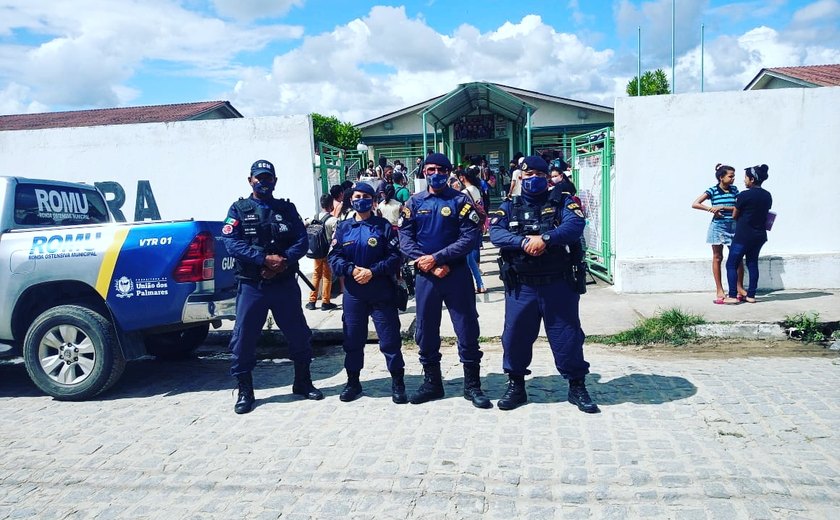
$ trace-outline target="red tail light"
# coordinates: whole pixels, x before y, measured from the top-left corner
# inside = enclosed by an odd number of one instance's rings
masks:
[[[206,280],[214,279],[214,237],[208,232],[202,232],[197,235],[189,245],[176,267],[173,273],[173,277],[176,282],[200,282]]]

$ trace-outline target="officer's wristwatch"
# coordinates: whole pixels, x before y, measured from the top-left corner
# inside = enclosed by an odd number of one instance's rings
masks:
[[[541,235],[541,239],[547,244],[550,242],[551,236],[549,233],[545,233]]]

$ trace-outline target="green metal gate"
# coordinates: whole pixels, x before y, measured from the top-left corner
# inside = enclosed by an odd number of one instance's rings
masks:
[[[346,152],[339,148],[320,142],[318,146],[320,161],[319,169],[322,194],[329,193],[330,186],[340,184],[344,181],[346,177],[345,162]]]
[[[608,282],[613,284],[614,260],[614,215],[612,202],[615,173],[614,162],[614,130],[608,127],[572,138],[571,162],[574,182],[578,190],[577,194],[581,200],[586,217],[587,224],[584,233],[587,245],[586,258],[590,273]]]

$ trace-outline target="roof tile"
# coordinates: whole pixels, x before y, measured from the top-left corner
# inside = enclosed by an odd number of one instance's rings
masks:
[[[226,106],[238,113],[227,101],[209,101],[189,103],[101,109],[31,114],[0,115],[0,130],[29,130],[55,128],[163,122],[185,121],[194,119],[210,111]]]

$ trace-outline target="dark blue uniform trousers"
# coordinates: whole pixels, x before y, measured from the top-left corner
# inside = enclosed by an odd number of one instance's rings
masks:
[[[268,283],[242,280],[239,285],[237,297],[235,326],[229,348],[233,356],[231,376],[251,372],[256,364],[256,347],[269,311],[273,314],[276,323],[288,342],[289,356],[292,361],[310,363],[312,355],[311,340],[312,333],[306,322],[301,305],[301,292],[295,276],[287,276]]]
[[[589,363],[584,360],[583,347],[585,336],[580,324],[579,313],[579,296],[565,280],[561,279],[546,285],[536,286],[521,284],[516,288],[506,290],[505,301],[505,323],[502,338],[504,372],[513,375],[525,375],[529,373],[528,368],[532,360],[533,344],[539,334],[540,322],[544,321],[546,333],[557,369],[565,379],[576,379],[584,377],[589,371]]]
[[[370,302],[353,296],[344,291],[343,296],[343,314],[342,318],[344,335],[343,348],[345,352],[345,369],[354,372],[360,372],[364,365],[364,348],[368,334],[368,316],[372,318],[379,340],[380,350],[385,357],[387,367],[390,372],[404,368],[404,361],[401,350],[400,324],[396,304],[392,301]]]
[[[472,276],[465,261],[451,268],[450,273],[442,279],[428,273],[419,272],[416,279],[415,296],[416,306],[415,339],[419,347],[419,357],[421,364],[437,364],[441,361],[440,346],[440,328],[442,313],[442,303],[446,304],[457,337],[459,355],[461,363],[480,363],[483,354],[479,347],[479,327]]]

